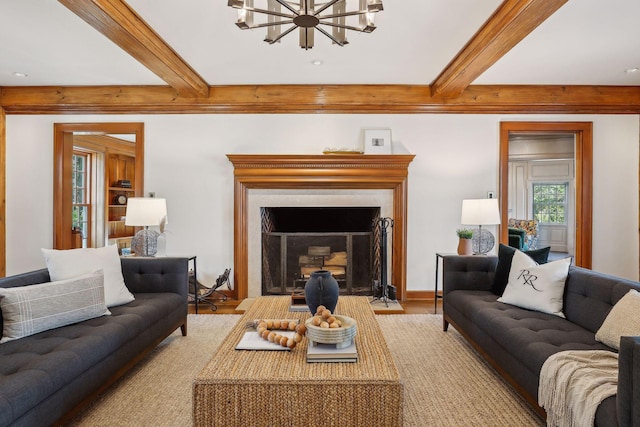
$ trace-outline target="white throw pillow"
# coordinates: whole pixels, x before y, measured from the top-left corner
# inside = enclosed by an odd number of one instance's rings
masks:
[[[104,280],[103,272],[99,271],[72,279],[33,285],[8,288],[0,288],[0,303],[3,319],[3,330],[1,343],[35,334],[40,332],[93,318],[111,314],[105,305],[103,284]]]
[[[105,301],[107,308],[128,303],[134,300],[134,296],[129,291],[124,282],[119,254],[116,245],[99,248],[88,248],[65,250],[42,249],[51,280],[55,281],[69,279],[95,271],[104,270],[104,283]]]
[[[555,315],[561,317],[565,317],[562,311],[564,288],[571,260],[567,258],[539,265],[533,259],[517,249],[513,259],[507,285],[504,292],[498,301],[528,309]]]
[[[622,298],[615,304],[596,333],[595,339],[612,348],[619,349],[620,339],[623,336],[636,336],[640,335],[640,293],[632,289]]]

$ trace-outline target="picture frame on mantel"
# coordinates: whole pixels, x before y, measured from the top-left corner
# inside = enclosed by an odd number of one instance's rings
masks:
[[[392,152],[391,129],[365,129],[364,134],[364,153],[369,154],[390,155]]]

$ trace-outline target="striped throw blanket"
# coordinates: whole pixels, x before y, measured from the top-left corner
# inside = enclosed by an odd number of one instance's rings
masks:
[[[616,394],[618,378],[618,355],[613,352],[602,350],[571,350],[557,353],[549,357],[543,365],[540,375],[538,394],[538,403],[547,411],[547,427],[585,427],[594,425],[595,413],[600,403],[606,398]]]

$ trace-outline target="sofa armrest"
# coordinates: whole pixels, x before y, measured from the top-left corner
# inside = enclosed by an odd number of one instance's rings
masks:
[[[0,288],[8,288],[24,286],[49,282],[51,279],[47,268],[37,270],[11,276],[0,278]]]
[[[179,294],[187,300],[188,284],[188,258],[168,257],[147,258],[137,257],[122,257],[121,262],[125,283],[130,292],[135,293],[171,292]]]
[[[525,230],[517,228],[509,227],[508,228],[508,234],[518,235],[525,239],[527,234]]]
[[[621,337],[619,355],[618,384],[616,403],[617,403],[617,414],[619,427],[640,427],[640,337],[636,336],[632,337]]]
[[[444,295],[455,290],[483,290],[490,291],[492,287],[498,258],[494,256],[473,255],[467,256],[447,256],[443,258],[443,291]]]
[[[513,247],[519,250],[523,250],[524,244],[524,238],[521,236],[517,234],[509,234],[508,238],[509,242],[509,246]]]

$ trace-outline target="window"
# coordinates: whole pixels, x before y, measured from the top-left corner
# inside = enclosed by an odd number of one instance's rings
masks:
[[[75,247],[90,247],[91,213],[90,172],[90,153],[74,152],[72,158],[72,225]]]
[[[568,183],[533,183],[533,216],[539,223],[554,224],[566,224],[567,216],[567,199]]]

